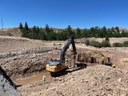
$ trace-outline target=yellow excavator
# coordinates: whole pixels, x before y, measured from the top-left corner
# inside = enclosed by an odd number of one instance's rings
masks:
[[[111,63],[110,57],[108,57],[104,55],[100,52],[96,50],[90,50],[89,52],[85,52],[79,53],[77,55],[77,62],[80,62],[87,63],[87,65],[91,65],[90,64],[92,65],[94,63],[95,64],[99,64],[97,63],[109,66],[113,66],[112,61]]]
[[[61,51],[60,58],[60,60],[54,60],[50,59],[52,60],[48,63],[50,64],[46,64],[46,70],[50,72],[52,77],[53,76],[54,76],[61,71],[68,69],[68,65],[67,67],[68,64],[65,64],[65,54],[71,43],[73,51],[74,60],[75,62],[76,54],[77,54],[76,49],[74,38],[71,36],[68,40],[67,42]]]
[[[112,62],[110,61],[110,57],[108,57],[104,56],[101,52],[95,50],[91,50],[89,53],[89,55],[97,55],[98,58],[99,56],[101,60],[101,64],[105,65],[112,66]]]

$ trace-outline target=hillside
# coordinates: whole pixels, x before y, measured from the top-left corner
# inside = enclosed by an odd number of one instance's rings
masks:
[[[20,37],[21,35],[21,33],[19,29],[17,28],[8,28],[6,29],[0,30],[0,36],[13,36]]]

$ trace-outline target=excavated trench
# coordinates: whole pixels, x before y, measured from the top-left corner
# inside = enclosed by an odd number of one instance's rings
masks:
[[[15,84],[19,86],[18,89],[21,88],[26,85],[31,85],[31,83],[38,82],[40,81],[43,82],[43,76],[47,76],[46,77],[47,82],[51,82],[55,79],[52,77],[51,77],[48,71],[44,70],[45,66],[45,64],[47,64],[50,60],[51,58],[55,59],[59,59],[59,56],[60,50],[53,50],[51,51],[50,49],[50,51],[42,53],[34,54],[33,53],[31,54],[24,55],[20,57],[20,56],[15,59],[15,58],[12,60],[4,61],[2,64],[3,67],[9,76],[12,76],[10,77],[14,79],[12,79]],[[70,61],[71,59],[70,55],[72,55],[68,52],[66,52],[70,54],[67,54],[67,61]],[[128,60],[124,60],[121,62],[125,62]],[[65,74],[64,72],[64,75],[68,73],[67,71]],[[96,64],[88,65],[91,66]],[[80,49],[79,51],[81,51]],[[87,51],[86,49],[85,51]],[[67,64],[69,64],[68,62]],[[83,50],[82,51],[83,53]]]
[[[43,76],[46,76],[46,80],[50,82],[52,80],[53,80],[54,77],[51,77],[50,73],[44,69],[41,68],[40,73],[38,69],[38,71],[34,71],[33,69],[35,68],[31,66],[30,69],[33,70],[33,72],[30,72],[30,70],[28,70],[27,69],[26,74],[28,74],[28,75],[22,78],[15,79],[14,81],[16,85],[21,85],[22,86],[23,85],[30,84],[34,82],[40,81],[43,82]],[[77,71],[81,69],[84,69],[79,67],[81,66],[80,63],[78,67],[80,68],[73,69],[72,71],[72,68],[71,68],[66,71],[61,72],[61,75],[59,74],[58,76],[62,76],[72,72]],[[89,66],[94,66],[98,64],[92,63],[93,64],[89,63],[87,64],[89,65],[85,64],[84,63],[84,68],[88,67]],[[81,62],[82,66],[83,66],[83,65]]]
[[[41,81],[42,80],[43,82],[43,76],[46,76],[47,79],[51,79],[52,78],[49,72],[45,70],[41,71],[43,72],[34,72],[36,73],[29,75],[31,76],[27,76],[24,78],[19,78],[15,80],[14,81],[16,85],[20,85],[20,86],[34,82],[39,81]]]

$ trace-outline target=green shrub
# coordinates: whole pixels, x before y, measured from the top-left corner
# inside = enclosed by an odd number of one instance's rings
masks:
[[[102,47],[111,47],[111,45],[109,41],[102,41],[102,43],[95,41],[91,41],[89,45],[92,46],[101,48]]]
[[[123,43],[124,47],[128,47],[128,41],[124,41]]]
[[[91,41],[89,45],[92,46],[101,48],[102,46],[102,44],[96,41]]]
[[[115,43],[114,42],[113,47],[128,47],[128,41],[124,41],[123,43]]]
[[[90,45],[90,41],[87,39],[86,38],[85,43],[87,46]]]
[[[104,47],[111,47],[111,45],[109,41],[102,41],[101,46]]]
[[[113,47],[123,47],[125,45],[122,43],[113,43]]]

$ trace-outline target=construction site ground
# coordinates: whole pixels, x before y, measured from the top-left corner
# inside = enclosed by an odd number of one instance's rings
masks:
[[[54,59],[59,59],[60,53],[60,52],[66,41],[49,41],[33,40],[19,37],[1,36],[0,37],[0,64],[16,85],[18,86],[17,89],[23,96],[128,96],[128,48],[126,47],[122,47],[98,48],[87,46],[86,45],[81,43],[81,39],[77,40],[76,39],[76,43],[77,53],[82,53],[93,50],[96,50],[100,52],[106,56],[110,57],[112,61],[112,63],[116,65],[116,68],[112,68],[112,67],[99,64],[92,64],[93,66],[90,65],[83,69],[82,69],[68,73],[58,77],[51,77],[49,73],[45,69],[45,65],[49,62],[51,58]],[[121,42],[126,41],[128,40],[127,38],[110,38],[110,42],[113,43],[117,41]],[[71,60],[70,47],[69,49],[66,56],[66,60],[70,61]],[[43,76],[46,76],[46,81],[43,81]],[[102,41],[102,39],[98,38],[97,41]]]

